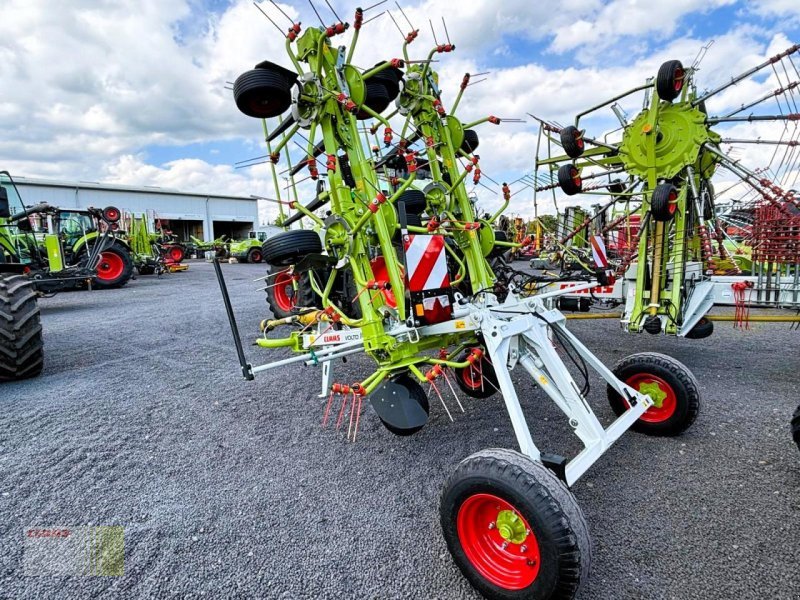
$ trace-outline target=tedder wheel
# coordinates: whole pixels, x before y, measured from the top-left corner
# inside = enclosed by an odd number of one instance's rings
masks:
[[[391,101],[389,91],[382,81],[375,81],[366,83],[366,96],[363,105],[369,108],[374,112],[379,114],[386,110]],[[359,111],[356,116],[360,120],[365,120],[373,117],[365,111]]]
[[[233,92],[236,105],[242,113],[248,116],[258,118],[272,118],[280,115],[291,106],[291,86],[293,81],[288,71],[276,65],[260,63],[264,66],[243,73],[234,81]]]
[[[584,516],[573,495],[563,483],[546,467],[515,451],[504,449],[488,449],[472,455],[460,463],[445,485],[440,502],[440,521],[448,548],[455,562],[472,585],[488,599],[558,599],[574,598],[587,578],[591,559],[591,544]]]
[[[560,140],[565,153],[572,158],[577,158],[581,156],[585,149],[585,143],[583,139],[583,132],[574,126],[567,126],[560,131]]]
[[[167,254],[170,259],[176,263],[180,263],[185,257],[186,253],[186,249],[181,245],[173,245],[168,247]]]
[[[495,394],[499,389],[499,385],[495,371],[484,354],[477,363],[466,367],[454,370],[456,382],[458,386],[464,393],[473,398],[482,399],[488,398]],[[467,353],[461,358],[461,362],[466,361]]]
[[[697,323],[685,336],[687,339],[703,339],[711,336],[714,330],[713,322],[703,316]]]
[[[400,82],[403,77],[403,71],[397,68],[390,67],[379,72],[364,82],[367,83],[379,83],[385,87],[389,96],[390,101],[392,101],[399,95],[400,87]],[[379,63],[374,66],[378,66],[382,63]]]
[[[800,407],[799,405],[792,417],[791,424],[792,435],[795,442],[800,449]]]
[[[700,408],[700,395],[697,381],[689,369],[674,358],[658,353],[645,352],[628,356],[616,364],[613,370],[616,377],[631,387],[652,398],[654,405],[646,411],[632,427],[636,431],[653,436],[673,436],[682,433],[695,421]],[[609,385],[607,391],[611,408],[619,416],[629,408],[628,402]]]
[[[248,263],[261,263],[263,259],[262,252],[260,248],[252,248],[247,254],[246,259]]]
[[[318,233],[311,230],[289,230],[278,234],[266,240],[262,246],[262,256],[264,261],[270,264],[280,266],[287,266],[297,261],[308,254],[318,254],[322,252],[322,243]]]
[[[653,219],[660,222],[668,222],[674,218],[677,207],[678,190],[673,184],[664,183],[656,186],[651,197],[651,211]]]
[[[41,373],[43,362],[43,342],[39,308],[32,282],[22,275],[0,274],[0,381],[20,380],[37,376]]]
[[[396,203],[403,201],[405,204],[406,213],[419,215],[425,211],[427,204],[425,193],[420,190],[414,189],[408,189],[400,195]]]
[[[576,195],[582,191],[582,182],[579,171],[575,165],[571,164],[565,164],[560,167],[557,174],[559,186],[566,195]]]
[[[670,102],[679,96],[684,85],[685,77],[685,72],[682,63],[678,60],[671,60],[662,64],[658,71],[656,83],[656,88],[659,98]]]
[[[269,270],[267,281],[267,303],[274,316],[279,319],[288,317],[297,314],[295,309],[314,306],[315,295],[309,279],[308,273],[292,274],[289,268],[273,266]]]
[[[464,139],[461,146],[461,150],[468,154],[473,154],[479,145],[479,137],[477,131],[470,129],[464,130]]]
[[[104,289],[118,288],[126,285],[133,275],[134,264],[129,252],[122,244],[116,242],[101,252],[95,275],[92,284],[95,288]]]

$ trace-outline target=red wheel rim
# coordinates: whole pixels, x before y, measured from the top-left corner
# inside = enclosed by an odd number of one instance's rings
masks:
[[[174,261],[179,262],[182,260],[184,253],[182,249],[178,247],[172,247],[169,251],[170,258]]]
[[[474,390],[482,388],[483,380],[482,370],[474,365],[470,365],[460,370],[460,373],[462,381],[467,387]]]
[[[640,418],[641,421],[652,423],[659,423],[668,420],[675,412],[677,408],[677,397],[674,390],[671,385],[662,378],[655,375],[644,373],[639,373],[628,378],[626,384],[640,392],[650,395],[656,404],[648,409]]]
[[[573,169],[571,172],[571,176],[575,185],[579,188],[581,187],[582,183],[582,182],[581,178],[577,169]]]
[[[105,281],[111,281],[115,280],[121,276],[124,270],[124,261],[118,254],[106,251],[101,253],[100,257],[100,261],[97,267],[97,279]]]
[[[676,68],[674,76],[674,90],[677,92],[681,90],[683,85],[684,77],[684,71],[680,68]]]
[[[580,150],[584,148],[584,141],[582,135],[580,131],[576,131],[574,135],[576,142],[577,146]]]
[[[669,194],[669,198],[668,209],[670,214],[674,214],[677,208],[677,204],[676,202],[677,198],[677,194],[673,192]]]
[[[528,523],[510,503],[492,494],[480,493],[468,497],[460,507],[457,517],[457,532],[461,546],[467,558],[473,566],[482,576],[493,584],[507,590],[522,590],[531,585],[538,576],[541,559],[538,543]]]
[[[283,271],[275,277],[273,292],[274,298],[276,303],[281,310],[285,312],[289,312],[296,307],[296,294],[293,285],[293,278],[288,271]]]
[[[252,262],[257,262],[255,263],[261,262],[262,258],[261,252],[257,251],[253,251],[251,255],[252,259]]]

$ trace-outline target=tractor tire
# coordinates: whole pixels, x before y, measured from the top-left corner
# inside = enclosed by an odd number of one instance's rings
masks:
[[[791,422],[791,426],[792,436],[794,441],[800,450],[800,406],[798,406],[793,415]]]
[[[671,60],[662,64],[658,72],[656,80],[656,90],[660,99],[671,102],[679,96],[683,88],[685,79],[685,71],[682,64],[679,60]]]
[[[366,95],[363,105],[369,108],[374,112],[379,114],[386,110],[391,102],[390,94],[383,82],[377,81],[366,83]],[[366,120],[372,118],[366,111],[359,111],[356,116],[358,120]]]
[[[479,366],[472,365],[464,368],[454,369],[454,374],[457,386],[467,395],[473,398],[480,399],[487,399],[499,391],[499,385],[495,371],[493,367],[489,362],[485,355],[481,358]],[[461,362],[466,361],[467,353],[461,358]]]
[[[700,394],[697,380],[688,368],[674,358],[658,353],[647,352],[631,355],[623,359],[614,366],[613,372],[616,377],[634,389],[651,396],[655,402],[661,402],[660,406],[653,405],[633,424],[632,429],[645,434],[655,436],[676,436],[688,429],[697,417],[700,406]],[[619,416],[629,408],[628,402],[610,386],[606,386],[611,409]]]
[[[130,253],[126,247],[119,243],[115,242],[101,253],[96,275],[92,281],[92,287],[100,289],[109,289],[122,287],[127,284],[133,274],[134,268],[134,264]]]
[[[399,94],[400,90],[400,82],[403,76],[403,71],[396,68],[390,67],[370,77],[365,83],[379,83],[385,87],[389,96],[390,102],[395,100]],[[382,64],[383,63],[379,63],[374,66]]]
[[[559,186],[564,193],[569,196],[576,195],[582,191],[582,180],[579,172],[576,166],[572,164],[565,164],[560,167],[557,174],[558,182]]]
[[[272,266],[268,272],[266,301],[275,318],[280,319],[298,314],[296,309],[314,306],[316,296],[311,286],[308,273],[297,274],[296,287],[292,276],[287,268]]]
[[[585,152],[585,143],[583,139],[583,133],[576,126],[567,126],[561,130],[560,135],[561,144],[566,154],[571,158],[578,158]]]
[[[174,262],[179,263],[185,258],[186,254],[186,250],[185,246],[178,244],[166,246],[166,256]]]
[[[678,189],[673,185],[668,183],[664,183],[656,186],[651,197],[651,206],[650,208],[653,219],[658,222],[666,222],[670,221],[674,218],[677,206]]]
[[[713,322],[703,316],[697,323],[684,337],[688,339],[703,339],[712,335],[714,330],[714,326]]]
[[[261,248],[253,248],[248,251],[246,258],[246,262],[255,264],[263,262],[263,256]]]
[[[445,484],[440,501],[440,521],[444,538],[455,563],[469,581],[485,598],[506,600],[515,599],[571,599],[578,595],[588,576],[591,560],[591,543],[585,518],[575,498],[565,484],[548,468],[515,451],[504,449],[488,449],[473,454],[461,462]]]
[[[36,292],[31,281],[21,275],[0,274],[0,381],[19,380],[39,376],[43,366],[43,348],[42,329]]]
[[[291,106],[291,84],[279,71],[268,68],[257,68],[241,74],[235,81],[233,88],[234,99],[238,109],[245,115],[256,118],[270,118],[279,116]]]
[[[318,254],[322,252],[322,243],[318,234],[310,230],[290,230],[278,234],[266,240],[262,246],[262,252],[263,260],[269,264],[284,267],[297,262],[308,254]]]
[[[427,206],[426,196],[421,190],[413,189],[408,189],[399,196],[396,202],[396,204],[402,201],[405,205],[406,213],[411,214],[419,215],[423,213]]]
[[[150,275],[154,274],[156,270],[155,266],[149,265],[143,265],[136,268],[140,276]]]
[[[477,132],[471,129],[464,130],[464,139],[461,145],[460,149],[468,154],[473,154],[477,149],[479,145],[479,137]]]

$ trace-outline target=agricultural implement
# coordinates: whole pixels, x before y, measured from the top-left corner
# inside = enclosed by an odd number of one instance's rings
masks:
[[[240,262],[259,263],[263,262],[263,254],[262,247],[267,239],[267,233],[263,231],[251,231],[247,239],[230,241],[229,250],[230,257],[235,258]]]
[[[131,276],[133,265],[127,246],[114,234],[121,213],[115,208],[78,210],[74,209],[58,209],[46,204],[25,208],[10,173],[2,171],[0,175],[0,292],[0,381],[29,378],[40,374],[43,362],[43,347],[37,294],[52,294],[65,290],[86,286],[102,288],[123,286]]]
[[[289,114],[269,136],[271,163],[279,163],[281,151],[298,135],[305,141],[303,167],[317,183],[317,196],[306,203],[290,200],[291,219],[307,218],[318,230],[289,230],[266,240],[263,254],[272,269],[265,279],[267,291],[280,289],[291,302],[263,322],[259,348],[292,350],[297,355],[254,367],[246,359],[220,265],[214,263],[244,378],[292,364],[318,365],[322,375],[322,425],[345,429],[355,442],[365,397],[389,432],[411,436],[428,422],[430,407],[426,386],[452,420],[452,414],[440,390],[450,389],[480,400],[499,393],[505,403],[520,451],[499,449],[480,451],[461,462],[444,486],[440,506],[442,531],[454,560],[471,583],[488,598],[572,598],[587,578],[591,545],[582,511],[569,489],[629,427],[653,435],[678,435],[692,424],[700,407],[697,383],[687,368],[669,357],[651,353],[632,355],[610,370],[566,328],[566,319],[554,306],[563,290],[526,297],[489,267],[492,254],[521,245],[498,239],[495,223],[512,199],[510,187],[502,184],[503,208],[495,214],[479,220],[464,180],[481,181],[475,126],[506,120],[491,116],[466,124],[455,117],[469,74],[449,112],[443,104],[432,57],[456,50],[451,41],[434,46],[421,61],[409,58],[409,48],[419,30],[404,33],[402,58],[389,58],[363,70],[350,62],[364,22],[364,11],[356,9],[350,48],[333,46],[333,40],[352,28],[336,16],[334,24],[304,29],[292,21],[285,39],[293,71],[265,60],[238,77],[233,87],[235,102],[243,114],[263,120]],[[529,376],[560,409],[584,448],[573,458],[542,452],[533,440],[511,375],[514,370]],[[366,353],[376,362],[376,370],[360,382],[334,382],[332,363],[355,353]],[[604,380],[616,420],[604,428],[587,401],[590,368]],[[324,206],[331,212],[324,219],[313,212]],[[289,328],[288,336],[272,337],[275,332]],[[570,356],[571,371],[561,356]],[[384,140],[373,140],[380,129]]]

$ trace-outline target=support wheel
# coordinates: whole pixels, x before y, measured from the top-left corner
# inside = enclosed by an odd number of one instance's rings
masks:
[[[279,319],[298,314],[296,309],[314,306],[315,295],[311,286],[308,273],[292,274],[290,268],[274,266],[270,268],[267,280],[267,303],[274,316]]]
[[[255,69],[243,73],[234,81],[233,92],[235,102],[239,110],[245,115],[256,118],[269,118],[276,117],[285,112],[291,106],[291,87],[297,77],[285,69],[265,62]]]
[[[651,197],[651,212],[654,220],[660,222],[668,222],[674,218],[677,208],[678,189],[673,185],[667,183],[657,185]]]
[[[440,520],[446,542],[454,561],[473,586],[488,599],[529,599],[574,598],[587,578],[591,559],[591,544],[584,516],[574,497],[565,485],[546,467],[514,451],[503,449],[491,449],[478,452],[461,462],[445,485],[440,502]]]
[[[690,427],[698,415],[700,404],[699,386],[694,376],[688,368],[674,358],[658,353],[645,352],[628,356],[616,364],[613,370],[616,377],[641,393],[649,395],[654,400],[654,405],[646,411],[632,427],[635,431],[654,436],[674,436],[680,434]],[[607,391],[610,404],[615,414],[620,415],[629,408],[628,402],[609,385]]]
[[[702,317],[696,324],[685,336],[687,339],[703,339],[712,335],[714,330],[714,323],[705,317]]]
[[[0,381],[20,380],[38,376],[41,372],[43,364],[43,348],[42,329],[36,293],[31,282],[26,277],[19,275],[0,274]]]
[[[582,180],[579,171],[575,165],[571,164],[567,164],[560,167],[557,174],[558,182],[559,186],[565,194],[570,196],[578,194],[582,191]]]
[[[464,130],[464,139],[460,147],[465,153],[469,154],[473,154],[477,149],[479,145],[479,137],[477,131],[470,129]]]
[[[685,77],[685,72],[681,62],[678,60],[671,60],[662,64],[658,71],[656,83],[656,88],[659,98],[671,102],[679,96],[683,88]]]
[[[560,135],[561,144],[566,154],[572,158],[578,158],[584,153],[585,147],[585,143],[583,139],[583,132],[574,126],[567,126],[561,130]]]
[[[318,254],[322,252],[322,243],[318,234],[311,230],[290,230],[278,234],[266,240],[262,246],[262,256],[264,261],[272,265],[287,266],[296,262],[308,254]]]
[[[248,263],[260,263],[263,261],[263,257],[262,252],[260,248],[253,248],[248,251],[246,259]]]
[[[457,385],[464,393],[471,397],[479,399],[485,399],[490,397],[498,391],[499,385],[495,371],[485,355],[475,364],[459,369],[455,369],[454,373]],[[466,361],[467,353],[460,360],[461,362]]]

